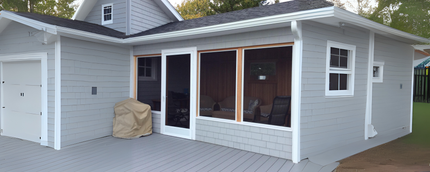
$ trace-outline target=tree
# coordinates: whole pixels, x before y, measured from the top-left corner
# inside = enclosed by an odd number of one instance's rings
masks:
[[[215,14],[215,13],[209,6],[210,0],[185,0],[181,2],[183,3],[177,5],[176,8],[176,9],[181,15],[185,20],[203,17],[203,16],[207,16]]]
[[[400,30],[420,36],[427,38],[430,38],[430,1],[426,0],[410,0],[406,1],[396,0],[379,0],[378,6],[373,13],[369,15],[369,19],[389,26]]]
[[[27,12],[43,14],[47,15],[51,15],[64,18],[71,18],[75,12],[76,6],[71,4],[75,1],[73,0],[0,0],[0,9],[2,10],[6,10],[20,12]]]
[[[248,8],[257,7],[262,5],[266,5],[271,4],[266,0],[211,0],[213,1],[209,3],[210,8],[218,14],[221,13],[229,12],[233,11],[240,10]]]

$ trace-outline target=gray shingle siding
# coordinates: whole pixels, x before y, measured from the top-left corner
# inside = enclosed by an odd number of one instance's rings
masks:
[[[139,33],[140,32],[160,26],[165,24],[171,22],[171,20],[160,8],[154,1],[155,0],[131,0],[132,4],[131,5],[131,24],[130,22],[131,28],[131,34]]]
[[[377,61],[384,62],[383,83],[373,83],[372,122],[379,135],[403,128],[404,126],[406,130],[409,130],[410,124],[410,112],[411,90],[412,62],[414,50],[411,46],[380,35],[375,35],[375,53],[374,60]],[[400,89],[400,84],[402,84],[402,89]]]
[[[342,28],[325,25],[313,22],[305,22],[303,25],[303,50],[302,81],[301,114],[301,159],[336,147],[343,146],[356,141],[364,139],[364,124],[366,104],[368,49],[369,36],[368,32],[348,27]],[[350,97],[341,97],[331,98],[325,97],[326,50],[327,46],[327,40],[329,40],[356,46],[355,79],[355,85],[354,96]]]
[[[288,131],[264,128],[243,125],[239,124],[197,119],[196,122],[196,140],[220,145],[234,148],[249,151],[263,154],[287,159],[291,159],[292,155],[291,153],[292,147],[292,132]]]
[[[11,22],[9,26],[0,34],[0,54],[20,54],[42,52],[48,52],[47,64],[48,62],[48,146],[54,147],[54,128],[55,106],[55,93],[54,89],[55,79],[55,65],[54,67],[55,59],[55,44],[43,45],[33,36],[29,36],[30,32],[34,33],[38,31],[38,30],[32,28],[15,22]]]
[[[127,6],[126,0],[98,0],[91,11],[85,19],[84,21],[92,23],[101,25],[101,19],[102,21],[101,15],[102,13],[101,8],[102,10],[102,5],[106,4],[113,3],[113,23],[111,24],[102,25],[111,28],[124,33],[126,32],[126,28],[127,14],[126,10],[127,10],[126,6]]]
[[[129,88],[130,60],[129,49],[117,46],[101,44],[62,37],[61,44],[62,42],[62,147],[72,144],[112,134],[112,119],[114,116],[114,104],[129,97]],[[97,87],[97,95],[91,95],[91,87]]]

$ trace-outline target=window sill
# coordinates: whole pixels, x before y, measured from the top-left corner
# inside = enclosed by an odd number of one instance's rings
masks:
[[[248,122],[236,122],[235,120],[221,119],[219,118],[205,117],[200,116],[195,119],[198,119],[210,121],[220,122],[234,124],[248,126],[261,128],[270,129],[278,130],[283,131],[293,131],[292,128],[288,127],[276,126],[271,125],[263,124]]]

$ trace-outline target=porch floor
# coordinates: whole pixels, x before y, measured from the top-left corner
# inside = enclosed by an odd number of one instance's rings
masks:
[[[130,140],[120,139],[112,137],[106,137],[89,141],[64,148],[59,151],[30,142],[18,139],[0,136],[0,171],[272,171],[295,172],[308,171],[312,172],[321,171],[325,171],[330,172],[337,167],[337,163],[330,164],[324,167],[306,160],[296,164],[289,160],[264,155],[221,146],[202,142],[184,139],[158,134],[154,134],[149,136],[137,139]]]

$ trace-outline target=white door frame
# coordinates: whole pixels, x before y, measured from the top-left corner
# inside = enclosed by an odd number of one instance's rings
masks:
[[[42,85],[41,90],[41,108],[42,112],[41,121],[41,137],[40,144],[44,146],[48,146],[48,107],[47,109],[48,101],[48,97],[47,95],[48,89],[47,73],[48,75],[47,58],[47,52],[41,52],[39,53],[16,54],[8,55],[0,55],[0,66],[1,70],[0,75],[0,80],[3,81],[3,62],[8,62],[31,61],[41,61],[41,81]],[[3,107],[0,111],[1,123],[1,128],[3,131],[4,124],[3,111]],[[4,106],[3,85],[0,90],[1,94],[1,107]]]
[[[197,91],[196,93],[197,85],[197,47],[191,47],[187,48],[170,49],[162,50],[162,64],[161,68],[162,74],[161,79],[162,77],[161,102],[161,115],[160,130],[161,134],[163,134],[195,140],[196,116],[197,112],[196,111],[196,101],[197,103],[196,97]],[[172,55],[180,55],[183,54],[190,54],[190,107],[189,111],[190,115],[190,124],[189,129],[180,128],[178,127],[166,126],[165,122],[166,118],[166,105],[165,103],[167,98],[166,91],[166,57]]]

